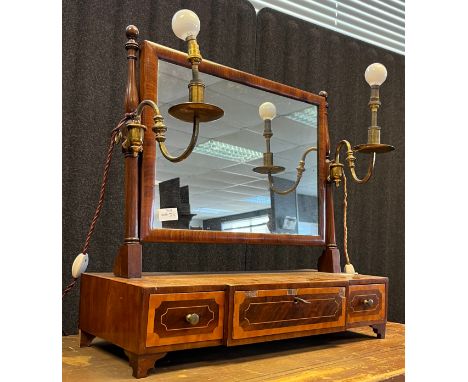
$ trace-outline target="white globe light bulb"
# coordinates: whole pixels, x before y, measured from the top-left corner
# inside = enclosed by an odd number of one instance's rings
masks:
[[[276,107],[273,103],[269,102],[265,102],[260,105],[259,109],[259,113],[260,117],[264,120],[271,120],[275,118],[276,116]]]
[[[175,13],[172,19],[172,28],[175,35],[181,39],[185,41],[189,36],[196,38],[200,30],[200,21],[197,15],[193,11],[186,9],[182,9]]]
[[[374,63],[370,65],[366,68],[365,74],[365,78],[367,82],[370,86],[376,85],[380,85],[384,82],[385,82],[387,75],[387,71],[384,65],[383,65],[379,63]]]

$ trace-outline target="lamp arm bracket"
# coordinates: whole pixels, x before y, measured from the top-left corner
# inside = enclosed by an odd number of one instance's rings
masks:
[[[279,190],[274,187],[273,178],[270,171],[268,174],[268,178],[270,190],[275,193],[281,195],[286,195],[294,191],[297,187],[301,181],[302,175],[305,170],[305,161],[306,157],[309,153],[313,151],[317,151],[317,147],[308,147],[302,155],[301,160],[300,160],[296,169],[297,171],[297,175],[295,183],[288,189],[284,190]]]
[[[343,177],[343,164],[340,163],[340,152],[343,147],[346,147],[346,161],[353,179],[356,183],[361,184],[368,182],[372,175],[374,170],[376,154],[375,152],[372,153],[372,157],[369,162],[366,174],[363,178],[359,178],[356,173],[355,166],[355,162],[356,158],[350,142],[346,140],[343,140],[339,142],[335,151],[335,159],[331,161],[330,166],[330,174],[328,178],[329,182],[334,181],[337,187],[338,187],[342,177]]]
[[[171,155],[168,150],[165,144],[165,139],[157,139],[161,152],[164,157],[171,162],[175,163],[180,162],[187,158],[192,152],[197,142],[199,133],[199,117],[194,117],[192,137],[188,146],[183,153],[176,157]]]
[[[136,118],[139,122],[141,119],[142,112],[145,106],[148,106],[152,108],[156,116],[160,116],[160,113],[159,108],[155,102],[151,100],[147,99],[142,101],[139,104],[134,112],[135,120]]]

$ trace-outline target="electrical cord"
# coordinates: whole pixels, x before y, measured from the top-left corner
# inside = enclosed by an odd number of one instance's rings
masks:
[[[355,274],[356,273],[354,268],[350,261],[349,252],[348,254],[347,237],[348,232],[347,225],[347,212],[348,200],[347,183],[347,179],[345,174],[343,171],[343,191],[344,195],[343,200],[343,226],[344,248],[344,252],[346,264],[344,269],[345,273]]]
[[[105,193],[112,156],[114,147],[118,142],[117,138],[120,131],[125,122],[133,117],[135,113],[126,113],[124,117],[120,120],[116,127],[111,131],[111,136],[104,168],[98,203],[91,223],[87,234],[83,248],[81,253],[86,254],[98,219],[100,215],[103,206]],[[62,300],[73,288],[77,282],[79,278],[73,278],[69,285],[63,290],[62,296]]]

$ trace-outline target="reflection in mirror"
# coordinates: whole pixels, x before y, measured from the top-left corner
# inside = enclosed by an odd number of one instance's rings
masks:
[[[310,153],[306,162],[306,170],[296,191],[286,195],[270,193],[267,176],[253,172],[253,168],[262,165],[265,142],[263,135],[263,122],[258,113],[258,106],[267,101],[276,104],[277,116],[272,122],[271,150],[274,154],[274,163],[287,169],[283,172],[273,176],[275,187],[285,189],[294,184],[298,162],[305,148],[317,145],[317,106],[202,73],[206,87],[205,100],[224,109],[224,118],[201,125],[197,146],[188,159],[180,163],[169,163],[157,149],[154,227],[158,228],[190,229],[258,233],[273,233],[309,235],[318,236],[317,161],[317,152]],[[190,141],[192,125],[175,119],[168,114],[168,109],[175,104],[187,101],[186,83],[191,79],[191,70],[183,67],[160,60],[158,72],[158,102],[167,127],[166,144],[173,155],[179,155]]]

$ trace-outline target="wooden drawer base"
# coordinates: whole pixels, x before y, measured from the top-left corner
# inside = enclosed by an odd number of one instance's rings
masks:
[[[123,348],[128,356],[136,377],[143,377],[159,358],[169,351],[220,345],[230,346],[341,331],[351,327],[370,325],[379,338],[384,338],[387,312],[387,279],[381,277],[294,271],[288,272],[237,274],[150,275],[139,279],[125,279],[103,274],[83,274],[81,279],[80,316],[81,346],[88,346],[96,335]]]

